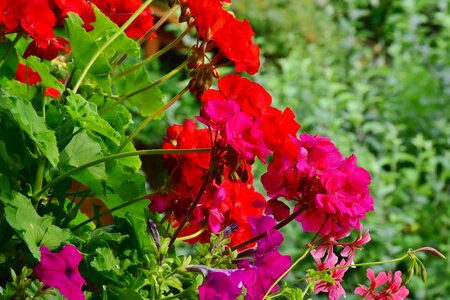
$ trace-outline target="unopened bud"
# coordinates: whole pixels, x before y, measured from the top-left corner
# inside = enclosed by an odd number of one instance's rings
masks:
[[[427,278],[427,272],[425,267],[423,266],[422,265],[421,272],[421,276],[424,283],[426,282]]]
[[[238,225],[233,223],[234,224],[232,224],[228,226],[224,229],[224,237],[228,237],[229,236],[233,233],[237,231],[239,227]]]
[[[187,266],[186,269],[189,272],[194,272],[201,273],[205,279],[208,275],[213,269],[212,269],[209,267],[202,265],[189,265],[191,266]]]
[[[158,231],[157,228],[156,224],[153,220],[149,219],[147,222],[147,225],[151,233],[153,239],[158,250],[160,249],[160,236]]]
[[[445,259],[446,259],[445,255],[444,255],[436,249],[432,247],[424,247],[417,249],[412,252],[424,252],[429,253],[440,258]]]

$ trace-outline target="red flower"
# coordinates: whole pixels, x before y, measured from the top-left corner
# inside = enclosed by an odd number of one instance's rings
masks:
[[[19,63],[16,73],[15,78],[17,80],[28,85],[32,86],[42,81],[41,77],[38,73],[33,71],[31,67],[26,67],[23,63]]]
[[[253,237],[253,235],[247,221],[247,216],[262,216],[265,204],[264,197],[247,184],[236,180],[231,181],[228,177],[234,177],[230,174],[239,170],[247,173],[247,182],[252,182],[251,171],[248,166],[243,166],[233,160],[239,166],[234,170],[229,169],[225,162],[226,150],[217,141],[214,146],[215,152],[215,161],[211,162],[216,170],[212,173],[216,174],[216,178],[205,177],[210,175],[210,153],[165,155],[167,168],[171,176],[166,186],[160,189],[159,193],[149,196],[151,202],[148,208],[159,213],[170,212],[175,218],[173,223],[176,227],[183,218],[197,195],[204,180],[210,180],[209,184],[201,197],[190,218],[189,223],[180,233],[180,237],[194,235],[195,237],[188,239],[189,243],[209,241],[211,233],[218,233],[230,225],[237,225],[237,229],[230,237],[234,245]],[[205,129],[196,129],[194,121],[186,121],[183,126],[175,124],[167,129],[167,137],[163,145],[163,149],[173,149],[177,148],[184,149],[204,147],[211,147],[210,135],[214,136],[219,133]]]
[[[88,31],[92,30],[94,26],[90,25],[95,21],[95,14],[91,5],[89,1],[83,0],[48,0],[54,2],[52,9],[57,13],[55,13],[58,18],[58,22],[61,27],[63,27],[64,17],[65,19],[70,11],[77,14],[80,16],[84,23],[83,27]]]
[[[54,36],[53,28],[56,23],[56,18],[53,12],[50,8],[48,4],[48,0],[34,0],[28,2],[28,4],[24,7],[23,14],[20,21],[21,26],[36,42],[40,47],[45,48],[48,46],[49,42]]]
[[[55,37],[50,40],[48,47],[44,48],[40,47],[39,46],[36,41],[32,41],[28,46],[23,56],[25,58],[33,55],[38,57],[42,59],[52,60],[58,56],[61,50],[64,54],[70,52],[70,48],[69,43],[66,39],[59,37]]]
[[[40,76],[36,71],[35,73],[31,67],[27,67],[23,64],[19,63],[16,73],[15,78],[16,80],[26,84],[30,86],[32,86],[38,83],[42,82],[42,80]],[[45,90],[45,96],[49,96],[55,98],[55,99],[59,97],[60,93],[56,89],[47,87]]]
[[[295,120],[295,115],[289,107],[282,111],[272,107],[271,107],[266,110],[262,116],[262,130],[264,133],[264,139],[265,143],[270,150],[281,153],[290,153],[290,157],[296,154],[292,152],[296,148],[292,141],[291,137],[296,135],[301,126]]]
[[[254,74],[258,71],[260,63],[259,58],[260,51],[258,46],[253,43],[253,39],[254,33],[248,21],[246,20],[240,21],[236,20],[234,16],[222,8],[222,3],[218,0],[188,0],[187,3],[192,15],[196,20],[197,30],[206,42],[214,42],[219,48],[221,53],[229,59],[235,64],[235,70],[238,72],[246,72],[250,74]]]
[[[135,11],[139,9],[142,4],[142,0],[130,0],[126,1],[120,0],[93,0],[92,2],[107,16],[115,23],[120,27],[128,20]],[[141,38],[153,25],[153,17],[151,13],[150,8],[146,8],[133,22],[125,31],[126,35],[131,38]]]

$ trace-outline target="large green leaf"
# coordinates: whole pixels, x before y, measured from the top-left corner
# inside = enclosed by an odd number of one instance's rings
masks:
[[[83,23],[81,19],[77,14],[69,13],[69,15],[66,19],[66,25],[71,43],[72,55],[74,59],[76,71],[73,78],[74,82],[78,79],[83,69],[86,68],[90,60],[99,48],[97,44],[93,39],[91,34],[87,33],[83,27]],[[86,78],[96,81],[105,91],[110,92],[110,74],[112,69],[105,55],[102,52],[90,68]]]
[[[72,237],[70,230],[62,229],[52,224],[52,218],[46,214],[44,217],[39,216],[28,198],[18,192],[12,191],[9,199],[4,195],[2,195],[2,202],[6,205],[5,210],[5,216],[8,223],[15,231],[18,236],[26,243],[31,253],[37,259],[41,258],[39,249],[41,244],[43,244],[51,250],[54,250],[58,248]]]
[[[97,110],[97,106],[93,103],[86,101],[81,95],[77,94],[75,95],[67,96],[67,110],[74,122],[78,122],[81,127],[89,131],[98,133],[108,138],[117,145],[121,144],[120,143],[120,134],[114,130],[108,122],[99,116]]]
[[[0,112],[2,111],[10,116],[24,132],[26,132],[39,150],[49,161],[54,168],[58,164],[59,158],[59,154],[54,131],[47,128],[44,118],[38,115],[30,101],[23,99],[24,98],[14,96],[14,90],[5,91],[3,88],[0,92]],[[21,84],[16,87],[20,88]]]
[[[76,133],[70,142],[61,153],[61,160],[60,164],[62,171],[67,171],[73,167],[78,167],[103,157],[102,146],[84,130]],[[104,163],[100,163],[76,173],[72,176],[80,182],[94,190],[98,191],[102,189],[102,184],[106,178],[105,165]]]
[[[164,106],[163,96],[158,87],[154,87],[143,92],[140,92],[132,96],[123,103],[130,107],[137,107],[141,115],[146,116],[151,114]],[[118,78],[115,82],[119,95],[124,96],[135,92],[150,85],[152,82],[149,78],[147,71],[143,68],[139,68],[122,77]],[[162,115],[158,118],[162,117]]]

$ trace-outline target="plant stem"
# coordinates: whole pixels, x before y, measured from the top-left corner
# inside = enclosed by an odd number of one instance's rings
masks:
[[[138,43],[141,44],[147,40],[149,36],[159,29],[180,6],[179,4],[175,5],[171,8],[159,19],[157,23],[156,23],[138,40]]]
[[[71,228],[72,231],[74,231],[79,228],[80,228],[85,225],[90,223],[90,222],[94,221],[98,218],[103,216],[109,213],[111,213],[118,210],[130,205],[134,204],[143,200],[147,198],[148,195],[144,195],[146,196],[140,196],[134,199],[128,201],[111,209],[98,214],[95,216]]]
[[[132,141],[135,136],[151,121],[155,118],[157,117],[165,111],[170,107],[189,90],[188,86],[186,86],[166,104],[162,107],[150,115],[128,136],[127,140],[123,142],[118,151],[119,152],[124,149],[125,146]]]
[[[184,216],[180,224],[171,238],[169,244],[168,248],[170,249],[173,244],[184,227],[189,220],[204,192],[205,191],[207,186],[210,182],[210,180],[208,180],[208,174],[210,173],[207,173],[204,180],[203,181],[202,185],[199,190],[194,201],[192,203],[189,209],[185,215]]]
[[[311,250],[312,249],[308,247],[302,255],[280,276],[277,279],[270,287],[264,296],[262,300],[267,299],[268,296],[272,290],[278,283],[281,279],[285,277],[294,267],[306,257]]]
[[[177,240],[183,241],[191,239],[196,237],[202,234],[206,229],[206,227],[202,227],[200,230],[190,235],[177,238]]]
[[[39,155],[36,176],[34,185],[33,192],[40,191],[42,187],[44,174],[45,170],[46,160],[45,156]],[[36,197],[34,197],[34,199],[35,201],[40,200]]]
[[[106,107],[100,111],[99,112],[100,115],[112,109],[118,105],[124,102],[130,98],[142,92],[149,90],[165,81],[173,76],[181,70],[188,64],[188,59],[167,74],[162,77],[156,81],[145,87],[139,89],[135,91],[121,97],[115,102],[112,104]]]
[[[12,42],[9,46],[8,48],[0,59],[0,68],[1,68],[7,59],[11,51],[14,47],[16,44],[20,39],[22,35],[19,33],[17,33],[17,34]]]
[[[150,56],[133,66],[114,77],[113,76],[113,80],[114,80],[121,77],[126,75],[143,66],[150,62],[169,51],[179,43],[185,35],[189,32],[192,27],[188,26],[180,35],[165,47],[157,52]]]
[[[282,228],[288,224],[298,216],[302,211],[303,213],[303,209],[300,208],[294,212],[288,217],[273,227],[273,229],[278,230]],[[264,232],[260,234],[255,236],[254,237],[247,240],[231,247],[232,252],[233,251],[257,241],[262,238],[266,236],[266,232]]]
[[[35,199],[40,196],[46,191],[61,181],[65,178],[70,176],[80,171],[90,167],[94,165],[108,161],[132,156],[149,155],[175,154],[180,154],[197,153],[208,152],[212,149],[208,148],[198,148],[196,149],[153,149],[134,151],[130,152],[126,152],[110,155],[90,162],[70,170],[58,176],[51,181],[47,184],[40,190],[33,195]]]
[[[138,40],[138,44],[141,44],[147,40],[150,35],[158,30],[176,10],[180,7],[179,5],[175,5],[169,10],[159,19],[157,23],[156,23]],[[124,62],[127,57],[127,54],[123,54],[112,64],[113,66],[113,70],[115,70]]]
[[[152,0],[148,0],[142,4],[140,8],[121,26],[118,31],[115,32],[111,38],[106,41],[94,54],[91,58],[88,63],[83,70],[78,80],[75,85],[73,91],[75,95],[82,82],[86,76],[89,70],[92,66],[96,60],[109,45],[124,32],[139,15],[154,1]]]

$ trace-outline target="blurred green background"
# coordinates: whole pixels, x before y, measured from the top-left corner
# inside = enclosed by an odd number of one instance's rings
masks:
[[[370,229],[372,241],[356,258],[356,263],[390,259],[404,255],[408,249],[431,245],[450,257],[450,0],[347,0],[234,0],[231,7],[239,19],[248,18],[256,34],[255,40],[261,46],[262,64],[260,71],[253,79],[264,86],[273,97],[274,105],[281,109],[289,105],[295,112],[304,132],[330,137],[345,156],[356,153],[359,164],[372,174],[372,192],[375,202],[375,209],[363,223],[366,229]],[[409,283],[410,299],[450,299],[450,260],[445,261],[429,255],[421,255],[428,271],[428,280],[425,285],[418,276]],[[145,147],[159,147],[168,124],[179,123],[198,114],[198,102],[187,95],[165,114],[165,122],[154,122],[138,137]],[[311,236],[303,233],[299,224],[293,224],[283,230],[287,237],[282,252],[292,255],[294,260],[300,256]],[[359,299],[352,294],[358,283],[368,284],[365,267],[348,271],[343,284],[347,291],[347,299]],[[162,88],[166,94],[174,94],[187,84],[187,74],[180,74],[177,78],[164,84]],[[150,69],[156,79],[176,65],[172,56],[161,64],[151,65]],[[374,271],[401,270],[406,273],[406,264],[375,266]],[[291,281],[305,276],[306,266],[299,266],[290,277]],[[158,176],[149,176],[150,185],[157,187],[165,179],[158,170]],[[151,160],[148,169],[160,170],[162,164]],[[264,172],[264,167],[256,165],[255,173]],[[179,27],[169,25],[168,30],[179,31]]]
[[[443,0],[415,1],[369,0],[339,1],[317,0],[241,0],[233,2],[232,7],[238,17],[249,19],[256,34],[256,41],[261,46],[263,65],[255,80],[268,89],[279,109],[289,105],[295,112],[303,131],[330,137],[345,155],[357,154],[359,164],[372,174],[372,192],[375,202],[375,212],[369,214],[363,225],[371,232],[372,242],[356,257],[357,261],[373,261],[398,257],[411,248],[426,246],[436,247],[449,258],[450,254],[450,2]],[[424,285],[419,278],[414,278],[409,285],[411,299],[450,299],[450,260],[445,261],[429,255],[422,257],[428,271],[428,281]],[[289,241],[284,250],[296,258],[302,253],[309,236],[301,236],[298,224],[287,229],[288,238],[299,237],[296,241]],[[366,284],[365,269],[360,268],[350,271],[344,282],[348,299],[357,299],[351,295],[358,282]],[[401,269],[405,274],[405,264],[374,267],[375,270]],[[292,278],[305,276],[295,272]]]

